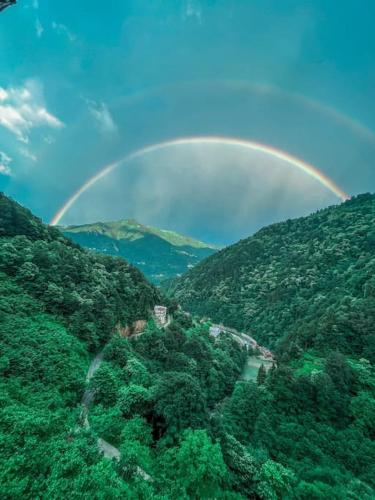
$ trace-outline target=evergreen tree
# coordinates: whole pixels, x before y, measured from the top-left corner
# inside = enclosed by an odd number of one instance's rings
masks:
[[[264,364],[262,363],[259,368],[258,370],[257,379],[257,383],[258,385],[262,385],[265,383],[267,374]]]

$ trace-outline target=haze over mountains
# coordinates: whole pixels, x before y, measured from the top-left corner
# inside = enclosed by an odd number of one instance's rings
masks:
[[[151,226],[143,225],[131,218],[113,222],[99,222],[90,224],[60,227],[64,234],[81,245],[91,250],[109,255],[122,257],[142,271],[152,282],[157,284],[164,280],[175,277],[185,272],[203,259],[215,253],[217,247],[177,233],[172,231],[160,229]]]

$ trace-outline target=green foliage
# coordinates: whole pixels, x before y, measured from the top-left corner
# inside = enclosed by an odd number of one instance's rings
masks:
[[[91,427],[95,433],[106,441],[116,446],[120,444],[119,436],[123,430],[124,422],[121,412],[118,406],[113,406],[109,408],[105,407],[98,403],[90,412],[89,418]]]
[[[294,475],[291,471],[284,467],[282,465],[271,460],[267,460],[262,466],[257,477],[258,482],[257,491],[260,497],[261,498],[267,500],[275,500],[284,498],[291,493],[292,486],[295,480]]]
[[[161,379],[155,390],[155,410],[159,415],[163,416],[167,424],[171,429],[179,431],[186,428],[196,428],[203,427],[206,416],[205,397],[198,380],[188,373],[171,372],[167,372]]]
[[[169,449],[164,455],[162,459],[162,467],[170,486],[171,491],[173,498],[176,493],[188,498],[202,499],[215,498],[222,496],[222,488],[227,480],[228,472],[224,462],[221,450],[219,445],[212,442],[204,430],[197,430],[195,431],[186,431],[179,446]]]
[[[135,498],[142,488],[130,487],[120,476],[109,461],[102,458],[98,451],[97,438],[89,431],[85,432],[77,427],[81,412],[80,402],[85,388],[85,379],[89,361],[89,350],[95,349],[112,335],[118,325],[124,325],[138,318],[147,318],[151,307],[159,298],[158,292],[134,269],[123,261],[89,254],[62,236],[60,232],[44,225],[26,210],[0,193],[0,482],[0,497],[5,499],[32,498]],[[96,397],[103,405],[96,406],[92,416],[93,430],[110,439],[114,439],[121,434],[124,422],[120,412],[114,404],[117,400],[118,373],[109,365],[104,364],[94,378],[97,390]]]
[[[234,436],[240,441],[246,441],[251,437],[254,431],[257,418],[262,408],[262,404],[265,397],[265,393],[257,387],[255,383],[251,382],[238,382],[235,386],[232,396],[227,402],[225,412],[227,426],[233,436]]]
[[[115,404],[118,398],[119,384],[113,369],[109,363],[103,363],[98,369],[95,373],[92,380],[92,385],[94,392],[95,401],[105,406],[110,406]]]
[[[160,300],[157,290],[144,279],[140,272],[122,260],[89,253],[68,240],[56,229],[45,226],[22,207],[0,194],[0,236],[0,271],[15,279],[26,293],[37,299],[42,305],[44,310],[59,317],[59,321],[66,325],[72,333],[87,343],[90,349],[95,350],[105,342],[118,325],[123,326],[130,324],[137,319],[147,319],[154,304]]]
[[[350,355],[360,356],[375,362],[375,337],[373,327],[375,320],[375,248],[374,241],[375,195],[367,194],[356,197],[340,205],[319,211],[311,216],[272,225],[261,230],[254,235],[213,255],[182,276],[175,284],[174,296],[186,309],[195,314],[211,317],[216,321],[253,334],[259,342],[274,348],[278,344],[280,354],[294,358],[307,349],[313,348],[325,353],[337,349]]]
[[[188,298],[201,301],[199,306],[237,326],[251,325],[258,339],[277,343],[277,362],[267,373],[260,367],[256,383],[240,380],[248,354],[228,333],[212,339],[206,323],[198,324],[171,302],[174,319],[166,329],[159,329],[151,319],[143,334],[125,339],[116,333],[117,327],[147,316],[160,294],[135,270],[122,260],[88,254],[5,197],[0,195],[0,497],[5,499],[30,498],[157,498],[293,499],[348,498],[369,500],[375,497],[375,334],[373,328],[375,294],[373,230],[369,226],[375,198],[367,195],[298,221],[272,226],[218,255],[201,267],[202,283],[193,272],[185,278],[194,288]],[[91,351],[103,348],[95,360],[105,358],[86,386],[85,381]],[[98,438],[118,448],[120,459],[111,461],[99,453]],[[93,401],[86,416],[80,403],[85,387]],[[205,275],[205,266],[218,273],[216,277]],[[77,425],[88,416],[89,428]]]
[[[0,392],[0,444],[1,448],[0,467],[0,496],[5,499],[24,498],[77,498],[84,486],[86,499],[95,494],[94,483],[104,491],[108,490],[106,482],[113,473],[103,464],[90,437],[72,433],[78,416],[76,408],[83,392],[86,372],[88,365],[88,355],[83,343],[74,337],[57,319],[43,312],[42,304],[25,293],[21,287],[4,274],[0,274],[0,363],[1,369]],[[126,488],[119,485],[124,493]],[[104,476],[99,476],[100,470]]]
[[[124,417],[130,417],[133,415],[142,415],[147,413],[150,407],[151,399],[150,391],[142,386],[134,384],[129,384],[128,386],[124,387],[120,390],[119,406]]]
[[[140,475],[144,478],[150,478],[150,474],[153,474],[154,464],[151,447],[152,441],[152,430],[147,423],[146,420],[139,417],[134,417],[123,424],[121,436],[121,458],[120,467],[126,477],[130,479]]]
[[[257,383],[258,385],[262,385],[265,383],[267,374],[264,364],[262,363],[259,368],[257,376]]]
[[[144,481],[155,491],[173,498],[209,498],[209,494],[219,494],[226,498],[231,497],[230,491],[226,490],[227,472],[219,443],[214,444],[208,436],[211,426],[211,416],[231,392],[241,372],[247,355],[236,342],[225,336],[215,342],[210,337],[206,326],[193,326],[192,321],[183,314],[177,314],[176,318],[166,330],[158,329],[151,321],[140,336],[126,339],[114,334],[105,349],[105,382],[110,382],[108,391],[110,395],[114,376],[118,385],[118,397],[112,400],[108,409],[103,408],[100,398],[95,397],[95,406],[91,409],[92,427],[103,436],[110,437],[109,442],[119,447],[121,454],[118,472],[132,487]],[[92,386],[95,392],[97,383],[104,384],[100,367],[93,379]],[[118,425],[118,415],[122,416],[122,431]],[[200,456],[201,451],[208,449],[206,455]],[[180,475],[176,482],[176,467]],[[190,459],[182,466],[190,453]],[[210,456],[211,465],[206,462]]]

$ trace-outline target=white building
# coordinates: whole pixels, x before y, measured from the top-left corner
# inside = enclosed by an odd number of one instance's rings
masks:
[[[165,325],[167,322],[167,307],[163,306],[157,305],[154,308],[154,314],[157,321],[160,325]]]

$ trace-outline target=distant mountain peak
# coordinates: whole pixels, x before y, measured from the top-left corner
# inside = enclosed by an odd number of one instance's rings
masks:
[[[94,251],[110,255],[114,255],[123,257],[137,267],[155,283],[177,276],[192,268],[204,258],[210,256],[216,251],[217,247],[167,229],[161,229],[151,226],[142,224],[132,218],[113,221],[101,222],[79,225],[59,227],[64,234],[83,246]]]

